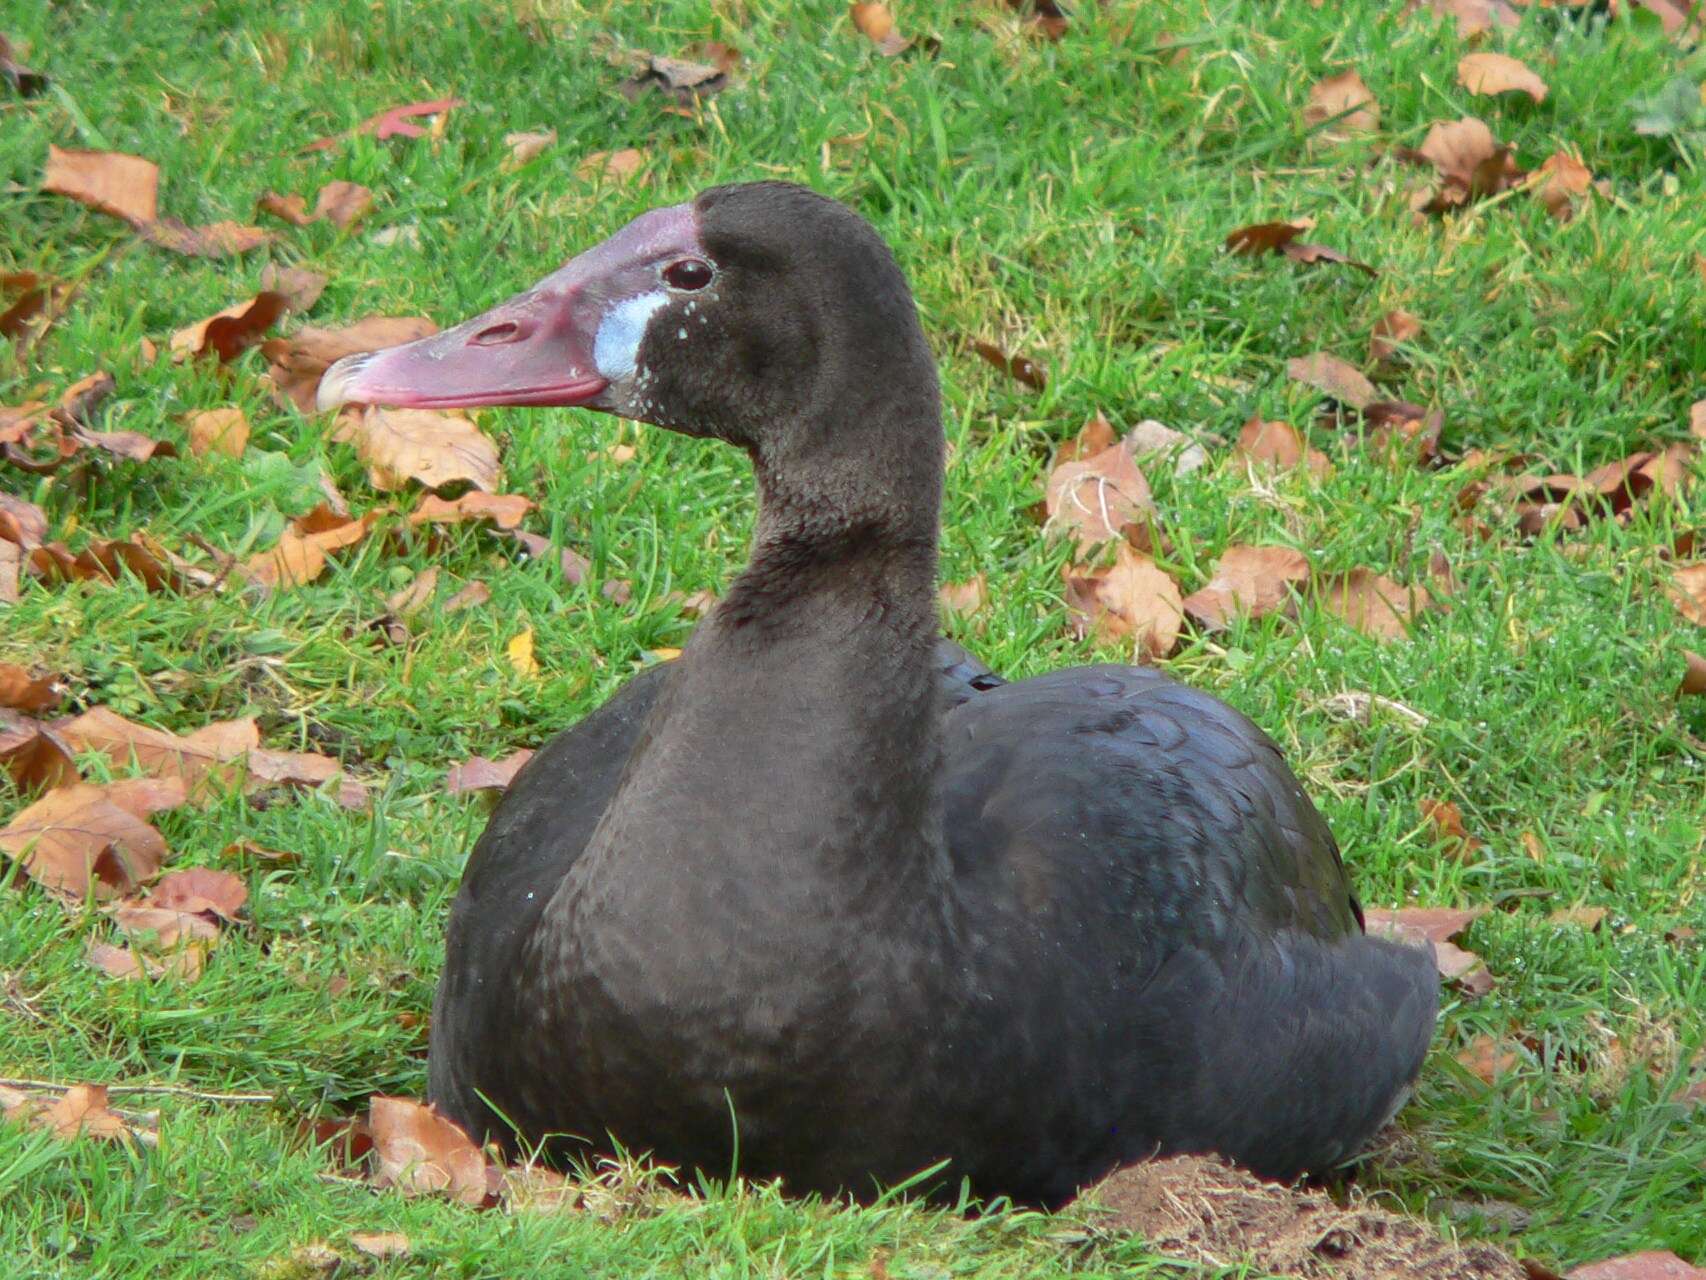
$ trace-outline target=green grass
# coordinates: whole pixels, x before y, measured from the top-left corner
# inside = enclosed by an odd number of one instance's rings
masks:
[[[1285,359],[1322,348],[1361,362],[1373,321],[1400,305],[1427,324],[1390,392],[1443,410],[1446,448],[1526,451],[1546,470],[1580,470],[1686,434],[1687,405],[1706,395],[1706,192],[1696,140],[1638,137],[1631,100],[1706,70],[1648,24],[1536,9],[1490,45],[1524,57],[1552,86],[1548,101],[1473,99],[1456,85],[1457,36],[1392,4],[1083,3],[1065,41],[1034,42],[995,4],[907,3],[902,28],[944,37],[940,56],[885,60],[847,27],[843,6],[687,0],[644,6],[530,0],[268,6],[175,0],[143,6],[24,6],[3,27],[58,88],[40,99],[0,98],[0,268],[86,279],[75,304],[23,367],[0,375],[0,404],[56,392],[98,366],[119,378],[105,423],[183,443],[186,411],[238,403],[256,425],[249,458],[100,464],[49,482],[0,466],[0,488],[40,503],[71,544],[143,530],[189,555],[191,534],[236,553],[266,547],[327,469],[359,508],[379,502],[350,449],[266,398],[255,353],[232,370],[137,361],[137,346],[253,293],[268,256],[329,274],[313,323],[419,312],[450,323],[532,281],[641,210],[724,180],[786,175],[844,199],[869,216],[900,254],[942,361],[952,446],[943,540],[946,576],[988,575],[991,606],[950,630],[1010,675],[1119,654],[1070,639],[1059,584],[1065,555],[1030,519],[1050,450],[1095,411],[1230,438],[1251,413],[1308,424],[1318,397],[1284,378]],[[293,1139],[299,1116],[424,1087],[424,1031],[448,901],[485,807],[440,791],[448,764],[535,743],[605,699],[652,649],[679,645],[692,626],[668,595],[718,587],[740,563],[753,506],[747,471],[732,451],[579,413],[483,415],[503,448],[508,488],[541,502],[529,526],[589,555],[597,573],[578,589],[479,530],[367,542],[312,585],[271,595],[147,595],[139,584],[33,587],[0,614],[0,658],[67,673],[75,708],[99,704],[173,730],[254,713],[273,747],[330,750],[375,787],[372,812],[353,815],[316,796],[266,805],[235,796],[159,818],[181,863],[214,862],[235,838],[300,855],[283,868],[251,867],[253,928],[230,932],[198,983],[113,984],[82,960],[101,917],[66,911],[16,875],[0,896],[0,1075],[275,1094],[277,1107],[145,1094],[116,1102],[161,1109],[159,1148],[133,1152],[0,1128],[0,1252],[19,1276],[250,1275],[305,1242],[395,1228],[415,1242],[383,1275],[866,1276],[880,1255],[894,1277],[1147,1274],[1150,1254],[1041,1215],[961,1216],[911,1205],[841,1211],[741,1185],[646,1219],[481,1214],[324,1179],[331,1162]],[[1381,646],[1312,608],[1184,642],[1168,669],[1240,706],[1279,739],[1337,831],[1366,902],[1500,905],[1468,937],[1501,980],[1485,1000],[1451,998],[1402,1143],[1364,1169],[1360,1185],[1471,1234],[1497,1232],[1463,1203],[1512,1201],[1533,1216],[1516,1249],[1566,1264],[1648,1246],[1699,1256],[1706,1233],[1706,1125],[1669,1099],[1688,1082],[1706,1005],[1706,700],[1676,701],[1682,647],[1706,644],[1665,602],[1659,549],[1704,524],[1701,488],[1570,536],[1475,538],[1457,520],[1463,469],[1391,469],[1353,438],[1316,428],[1336,473],[1254,481],[1226,448],[1185,479],[1149,469],[1177,577],[1192,591],[1230,543],[1273,540],[1303,547],[1322,572],[1366,566],[1418,581],[1436,550],[1451,559],[1461,589],[1405,642]],[[162,211],[186,221],[245,220],[263,189],[312,194],[333,177],[372,186],[379,207],[352,235],[317,224],[239,261],[187,261],[134,242],[119,222],[36,190],[48,143],[130,150],[163,166]],[[1388,154],[1459,114],[1480,114],[1529,168],[1569,144],[1611,188],[1565,226],[1528,196],[1417,225],[1406,198],[1421,172]],[[672,51],[717,38],[744,51],[741,80],[690,120],[617,94],[613,50]],[[1313,79],[1353,63],[1381,101],[1380,138],[1335,147],[1308,136],[1298,116]],[[488,606],[419,619],[406,649],[368,628],[389,593],[426,566],[492,587]],[[1380,267],[1380,277],[1221,253],[1233,227],[1306,213],[1318,239]],[[296,148],[397,103],[463,96],[440,142],[360,139],[306,158]],[[1025,350],[1051,371],[1041,395],[1005,380],[967,350],[977,336]],[[1481,1033],[1520,1038],[1518,1067],[1488,1088],[1453,1056]],[[1485,846],[1463,859],[1434,843],[1419,804],[1451,798]],[[644,148],[644,177],[625,186],[576,177],[589,151]],[[1336,719],[1324,701],[1350,689],[1398,700],[1427,718]],[[505,132],[551,127],[559,143],[517,172],[503,168]],[[518,676],[504,644],[533,627],[542,673]],[[1606,907],[1600,931],[1547,923],[1555,908]],[[386,227],[413,228],[419,245],[374,243]],[[633,583],[626,604],[600,595],[609,577]],[[620,437],[639,449],[625,466],[604,453]],[[0,783],[0,822],[26,799]]]

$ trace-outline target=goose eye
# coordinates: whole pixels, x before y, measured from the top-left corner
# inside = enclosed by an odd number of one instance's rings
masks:
[[[663,270],[662,277],[665,283],[674,289],[685,291],[693,291],[701,289],[710,283],[713,273],[710,265],[701,259],[688,258],[674,262]]]

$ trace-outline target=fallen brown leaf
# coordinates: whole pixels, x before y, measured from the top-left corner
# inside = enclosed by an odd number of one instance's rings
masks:
[[[18,788],[30,790],[64,786],[77,781],[79,776],[71,747],[47,725],[0,706],[0,768],[4,768]],[[0,543],[0,551],[9,544]]]
[[[427,128],[413,121],[426,117],[443,116],[455,108],[464,105],[464,101],[455,97],[434,100],[415,102],[389,108],[368,118],[347,132],[320,138],[301,148],[302,152],[329,150],[348,137],[369,134],[381,140],[397,137],[418,138],[426,134]]]
[[[1325,478],[1333,472],[1332,463],[1322,451],[1308,445],[1296,428],[1283,421],[1265,421],[1253,416],[1244,424],[1234,448],[1236,452],[1253,460],[1288,469],[1306,464],[1310,472],[1318,478]]]
[[[485,1202],[487,1195],[486,1159],[462,1130],[432,1107],[403,1098],[376,1096],[371,1101],[366,1127],[371,1135],[376,1164],[374,1183],[379,1186],[395,1186],[406,1195],[441,1193],[461,1203],[477,1206]]]
[[[1478,955],[1457,945],[1455,940],[1474,920],[1487,913],[1487,907],[1468,909],[1442,908],[1369,908],[1365,910],[1366,927],[1370,935],[1418,945],[1425,940],[1433,946],[1436,969],[1442,980],[1450,981],[1470,997],[1479,997],[1491,991],[1496,983]]]
[[[358,519],[338,516],[323,504],[307,515],[292,522],[272,549],[251,556],[244,566],[249,579],[266,589],[278,586],[299,586],[314,581],[326,567],[328,552],[353,546],[363,540],[384,512],[384,508],[369,511]]]
[[[1688,620],[1698,626],[1706,627],[1706,561],[1678,568],[1674,573],[1672,583],[1667,589],[1667,594],[1679,612]]]
[[[180,565],[154,541],[140,532],[127,541],[93,542],[74,555],[63,543],[47,543],[33,549],[26,559],[27,568],[45,582],[74,581],[119,582],[127,571],[141,581],[149,593],[184,591],[188,581]]]
[[[289,309],[288,299],[281,292],[264,291],[252,298],[174,332],[169,339],[168,346],[175,363],[211,353],[222,363],[231,361],[245,350],[261,342],[265,334]]]
[[[1182,601],[1184,612],[1200,625],[1214,630],[1226,627],[1235,614],[1257,619],[1288,604],[1294,587],[1302,587],[1309,575],[1309,563],[1302,552],[1286,547],[1241,545],[1228,548],[1220,559],[1208,584]]]
[[[1351,136],[1376,132],[1379,126],[1380,108],[1372,92],[1354,68],[1317,81],[1311,88],[1303,113],[1304,121],[1330,139],[1342,140]]]
[[[204,867],[190,867],[167,873],[154,885],[147,900],[147,906],[197,915],[211,914],[227,921],[234,921],[248,897],[248,887],[242,878],[230,872]]]
[[[1543,203],[1554,218],[1560,221],[1569,221],[1583,201],[1593,189],[1592,173],[1580,160],[1564,150],[1557,150],[1535,172],[1534,195]]]
[[[401,488],[412,480],[432,489],[463,482],[490,493],[499,486],[499,463],[496,447],[468,418],[456,413],[419,409],[387,409],[367,407],[342,412],[332,439],[354,444],[359,456],[367,464],[370,483],[381,492]]]
[[[1561,908],[1550,913],[1548,917],[1549,922],[1556,925],[1572,925],[1591,932],[1601,927],[1609,913],[1607,907],[1583,906]]]
[[[1047,375],[1043,367],[1030,358],[1021,354],[1009,354],[994,344],[976,339],[972,345],[977,354],[987,362],[1012,378],[1035,390],[1041,391],[1046,388]]]
[[[1417,212],[1440,212],[1510,189],[1526,176],[1516,163],[1511,148],[1497,144],[1488,126],[1477,118],[1465,117],[1453,122],[1435,122],[1415,156],[1432,165],[1441,181],[1439,187],[1415,201]]]
[[[509,153],[505,163],[507,169],[519,168],[535,158],[556,143],[558,135],[555,128],[541,131],[525,132],[512,132],[505,135],[504,143]]]
[[[451,768],[446,775],[445,790],[449,795],[481,790],[505,790],[513,781],[515,776],[534,754],[533,750],[523,748],[515,751],[499,760],[476,756]]]
[[[30,69],[16,60],[16,55],[10,43],[4,35],[0,35],[0,78],[4,78],[21,97],[34,97],[43,92],[49,84],[49,78],[45,75]]]
[[[350,326],[333,330],[307,326],[290,335],[267,340],[260,348],[269,365],[269,377],[280,397],[306,414],[316,413],[316,395],[321,378],[330,364],[346,355],[398,345],[439,332],[435,323],[423,317],[370,316]]]
[[[1124,437],[1124,444],[1137,460],[1153,455],[1161,455],[1170,462],[1174,476],[1189,475],[1208,462],[1208,453],[1203,445],[1184,433],[1172,429],[1157,420],[1147,419],[1138,422]]]
[[[429,566],[398,591],[387,597],[386,606],[389,613],[406,621],[430,602],[436,590],[439,573],[438,566]]]
[[[608,179],[617,183],[625,183],[640,173],[645,163],[645,154],[637,148],[626,148],[621,150],[593,152],[584,157],[577,166],[577,175],[586,180],[599,180]]]
[[[50,144],[47,164],[42,183],[44,191],[66,196],[87,206],[140,226],[153,223],[157,216],[159,168],[151,162],[140,157],[114,152],[66,150]]]
[[[443,610],[447,615],[465,608],[474,607],[488,602],[491,598],[491,590],[482,582],[477,580],[469,583],[446,601]]]
[[[1482,846],[1482,840],[1468,833],[1464,826],[1462,812],[1454,802],[1433,798],[1423,798],[1419,805],[1422,816],[1433,828],[1436,840],[1445,844],[1455,858],[1465,859]]]
[[[1082,546],[1091,547],[1110,540],[1131,537],[1154,510],[1150,489],[1128,446],[1123,441],[1089,457],[1067,462],[1055,468],[1046,479],[1045,508],[1048,529],[1064,531]]]
[[[1315,225],[1313,219],[1306,218],[1295,221],[1279,221],[1254,224],[1239,228],[1228,234],[1224,240],[1226,250],[1235,255],[1251,256],[1278,251]]]
[[[242,408],[230,407],[195,412],[190,415],[187,426],[191,454],[197,458],[216,452],[234,458],[242,457],[250,434],[250,425]]]
[[[411,1243],[406,1235],[394,1232],[374,1233],[352,1232],[348,1238],[350,1243],[358,1252],[379,1260],[410,1255]]]
[[[324,275],[301,267],[282,267],[270,262],[263,270],[260,278],[261,290],[277,293],[284,297],[289,310],[301,313],[309,310],[321,295],[328,281]]]
[[[521,495],[487,493],[479,490],[470,490],[452,501],[444,499],[432,493],[425,494],[416,509],[408,517],[409,524],[452,524],[489,520],[502,530],[511,530],[519,526],[522,520],[537,504]]]
[[[1122,541],[1117,547],[1115,563],[1108,568],[1065,567],[1066,599],[1078,635],[1093,634],[1104,641],[1132,638],[1137,661],[1146,662],[1166,657],[1175,647],[1183,620],[1183,604],[1176,582],[1149,557]]]
[[[1316,352],[1306,356],[1289,359],[1286,364],[1289,378],[1314,387],[1341,403],[1360,410],[1376,400],[1379,394],[1373,385],[1361,372],[1344,360],[1325,352]]]
[[[215,258],[241,255],[272,241],[272,235],[260,228],[228,221],[192,227],[170,217],[137,228],[144,239],[157,247],[188,256]]]
[[[282,194],[268,190],[264,192],[257,198],[256,211],[266,213],[298,227],[310,225],[316,218],[307,211],[305,198],[298,194]]]
[[[338,180],[325,184],[318,193],[313,218],[325,218],[341,230],[347,230],[371,211],[374,205],[373,193],[366,187],[353,182]]]
[[[1056,450],[1052,465],[1056,467],[1072,461],[1087,459],[1114,445],[1119,437],[1109,420],[1098,411],[1086,423],[1073,440],[1063,444]]]
[[[168,851],[164,840],[146,820],[112,802],[102,787],[84,784],[57,787],[15,815],[9,824],[0,830],[0,850],[21,863],[25,872],[45,887],[77,898],[118,896],[130,892],[156,874]]]
[[[968,580],[956,583],[943,582],[939,588],[938,597],[943,610],[967,617],[975,615],[985,607],[988,597],[986,576],[980,573]]]
[[[1482,1034],[1473,1038],[1466,1047],[1454,1056],[1470,1073],[1490,1086],[1499,1078],[1514,1070],[1520,1059],[1511,1042],[1497,1039],[1490,1035]]]
[[[903,52],[911,45],[912,41],[900,35],[892,14],[886,4],[871,2],[856,2],[849,5],[849,16],[856,29],[874,43],[883,57],[893,57]]]
[[[1472,94],[1496,95],[1508,92],[1523,92],[1536,103],[1544,102],[1549,89],[1542,79],[1521,61],[1513,57],[1495,52],[1475,52],[1462,56],[1457,67],[1457,81]]]
[[[87,962],[114,978],[121,980],[136,980],[144,976],[144,969],[140,957],[127,948],[103,942],[96,942],[91,944],[86,953]]]
[[[62,700],[68,689],[57,676],[32,676],[28,670],[15,664],[0,662],[0,707],[33,713],[50,710]]]
[[[1684,649],[1685,672],[1677,696],[1706,696],[1706,657],[1692,650]]]
[[[730,82],[729,70],[722,66],[666,56],[643,54],[643,60],[634,74],[619,82],[618,91],[631,102],[646,92],[657,92],[683,110],[689,109],[722,91]]]
[[[1344,574],[1332,575],[1316,580],[1317,596],[1322,606],[1355,629],[1378,640],[1391,641],[1405,638],[1416,616],[1431,606],[1431,596],[1423,586],[1407,587],[1367,568],[1359,567]]]
[[[51,1129],[55,1136],[65,1141],[85,1136],[106,1141],[123,1141],[129,1139],[131,1132],[121,1117],[109,1110],[107,1087],[98,1085],[73,1085],[58,1100],[35,1117],[32,1122],[43,1128]]]
[[[1376,323],[1371,332],[1369,347],[1369,361],[1378,364],[1389,362],[1400,354],[1399,347],[1412,342],[1421,334],[1422,324],[1417,317],[1401,309],[1395,309],[1384,314]]]
[[[1514,28],[1520,23],[1520,12],[1507,0],[1429,0],[1430,7],[1436,14],[1455,18],[1459,36],[1466,39],[1486,33],[1495,27]]]

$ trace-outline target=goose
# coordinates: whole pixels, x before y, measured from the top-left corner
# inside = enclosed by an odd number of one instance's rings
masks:
[[[320,406],[578,406],[737,446],[750,456],[760,503],[748,562],[673,661],[642,671],[605,704],[546,744],[512,782],[470,855],[452,908],[430,1033],[429,1098],[476,1138],[566,1159],[621,1148],[709,1174],[779,1178],[790,1193],[871,1197],[890,1187],[1055,1206],[1115,1167],[1168,1153],[1217,1153],[1276,1180],[1330,1170],[1354,1157],[1409,1095],[1436,1024],[1437,980],[1429,952],[1370,937],[1332,835],[1268,736],[1231,706],[1147,667],[1103,663],[1007,682],[939,635],[935,590],[945,442],[935,363],[904,274],[875,229],[842,204],[797,185],[731,184],[644,214],[524,292],[450,331],[335,363],[322,379]]]

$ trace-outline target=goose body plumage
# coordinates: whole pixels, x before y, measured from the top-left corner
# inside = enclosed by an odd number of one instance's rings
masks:
[[[1351,1158],[1398,1107],[1419,1070],[1435,1023],[1436,980],[1429,954],[1368,937],[1335,841],[1272,741],[1240,712],[1151,668],[1101,664],[1007,683],[937,634],[933,605],[942,437],[933,363],[900,271],[868,225],[837,204],[783,183],[721,188],[639,220],[534,289],[447,334],[333,368],[334,396],[380,403],[576,403],[731,442],[753,457],[762,501],[751,561],[675,662],[649,669],[538,752],[505,795],[471,855],[453,908],[432,1030],[430,1097],[473,1134],[574,1155],[619,1145],[709,1173],[783,1177],[789,1190],[868,1195],[939,1164],[926,1188],[1055,1204],[1115,1166],[1162,1153],[1219,1152],[1273,1178],[1324,1170]],[[532,346],[554,324],[560,371]]]

